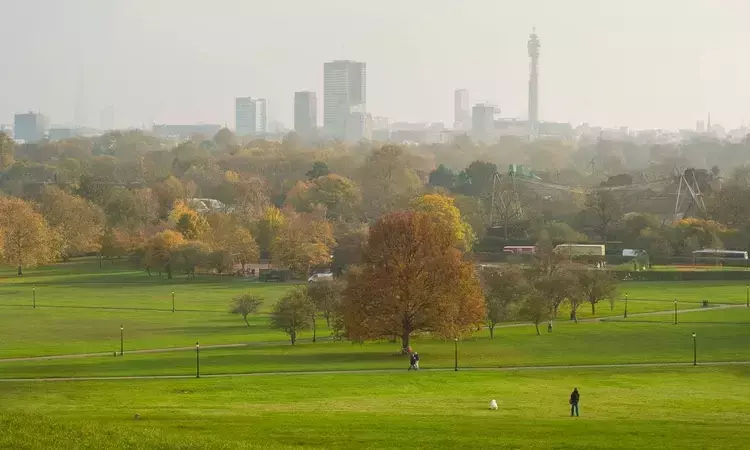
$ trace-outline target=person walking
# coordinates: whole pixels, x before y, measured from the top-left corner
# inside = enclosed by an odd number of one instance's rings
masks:
[[[414,360],[414,369],[417,371],[419,371],[419,360],[420,360],[419,356],[417,352],[414,352],[413,356]]]
[[[571,393],[569,402],[571,406],[571,417],[575,416],[578,417],[579,415],[579,410],[578,403],[579,405],[580,396],[579,392],[577,388],[574,388],[574,391]]]
[[[553,327],[552,320],[549,320],[548,323],[548,333],[551,333],[553,329]]]
[[[410,353],[409,356],[410,365],[409,366],[408,371],[415,370],[416,370],[415,365],[416,362],[415,357],[415,353]]]

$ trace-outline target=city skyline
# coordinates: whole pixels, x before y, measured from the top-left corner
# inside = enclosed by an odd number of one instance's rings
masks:
[[[528,118],[528,55],[525,46],[529,32],[535,25],[545,44],[539,107],[541,120],[638,128],[691,129],[711,111],[715,122],[734,127],[750,119],[745,106],[750,95],[750,68],[736,43],[750,38],[741,18],[750,12],[750,4],[729,0],[722,9],[707,1],[630,2],[628,8],[581,0],[567,2],[533,1],[525,3],[476,0],[469,9],[453,5],[439,10],[420,0],[405,5],[386,0],[377,9],[330,0],[314,6],[301,1],[281,0],[272,5],[224,0],[211,7],[194,2],[161,1],[156,4],[142,0],[104,2],[31,0],[5,9],[6,24],[0,32],[0,40],[10,44],[4,53],[11,69],[0,74],[0,123],[12,123],[14,113],[39,110],[57,124],[73,123],[79,79],[85,79],[85,100],[77,109],[95,113],[111,106],[117,112],[116,127],[158,123],[233,123],[232,99],[247,92],[270,101],[269,119],[293,124],[293,92],[303,89],[323,93],[323,62],[347,58],[368,63],[368,113],[401,121],[454,123],[452,92],[459,87],[468,89],[474,102],[496,103],[508,117]],[[258,24],[250,34],[264,34],[282,21],[289,24],[288,38],[231,40],[249,16]],[[366,14],[372,19],[342,34],[335,24]],[[197,25],[203,33],[185,34],[171,24]],[[409,17],[418,17],[409,28],[397,26]],[[52,43],[40,38],[47,32],[57,35]],[[38,9],[49,13],[38,19]]]

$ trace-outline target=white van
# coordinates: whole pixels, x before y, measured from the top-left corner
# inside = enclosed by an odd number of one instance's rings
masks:
[[[308,283],[311,283],[324,280],[329,280],[333,279],[333,275],[330,271],[325,273],[318,273],[314,274],[308,278]]]

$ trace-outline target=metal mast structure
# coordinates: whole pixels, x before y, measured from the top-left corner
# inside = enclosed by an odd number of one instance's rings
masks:
[[[529,82],[528,105],[528,118],[531,138],[537,137],[539,132],[539,112],[538,108],[539,100],[538,84],[539,74],[539,65],[540,43],[534,27],[527,45],[530,59],[530,73]]]

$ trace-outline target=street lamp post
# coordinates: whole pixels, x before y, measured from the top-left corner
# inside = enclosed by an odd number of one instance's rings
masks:
[[[694,331],[692,334],[693,340],[694,358],[693,365],[696,366],[697,364],[697,351],[696,334]]]
[[[625,303],[624,318],[627,318],[628,312],[628,295],[626,292],[625,297]]]
[[[176,312],[175,311],[175,293],[173,289],[171,293],[172,301],[172,313]]]
[[[454,360],[454,371],[458,371],[458,338],[454,338],[455,357]]]
[[[35,309],[35,299],[36,301],[35,287],[32,287],[32,291],[33,305],[33,309]]]
[[[196,342],[196,378],[200,378],[199,351],[199,344],[200,343]]]
[[[121,325],[120,329],[121,333],[121,341],[120,356],[122,356],[124,352],[124,327]]]
[[[677,325],[678,323],[677,313],[678,309],[677,300],[676,298],[674,301],[674,324]]]

